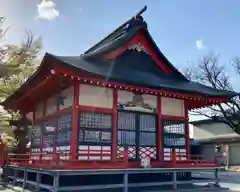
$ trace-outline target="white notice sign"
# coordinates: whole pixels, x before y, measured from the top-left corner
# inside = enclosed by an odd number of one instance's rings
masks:
[[[150,162],[150,158],[142,158],[141,161],[141,166],[145,168],[150,168],[151,166]]]

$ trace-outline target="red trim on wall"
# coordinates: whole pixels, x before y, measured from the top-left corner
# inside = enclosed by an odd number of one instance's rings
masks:
[[[54,144],[53,151],[56,152],[57,150],[56,151],[57,142],[58,128],[58,123],[56,123],[56,126],[54,132]],[[57,109],[56,113],[58,113],[60,110],[60,105],[57,105]],[[50,95],[50,97],[48,99],[52,97]]]
[[[227,98],[223,97],[217,98],[212,98],[210,97],[208,98],[197,95],[174,92],[163,90],[147,88],[145,88],[129,85],[119,83],[115,82],[109,82],[108,80],[104,80],[100,78],[86,76],[75,73],[69,69],[60,67],[58,67],[57,69],[56,67],[56,72],[60,75],[64,76],[69,79],[74,79],[80,81],[81,83],[93,85],[103,86],[111,88],[117,88],[121,90],[131,91],[136,92],[145,93],[143,94],[158,95],[177,99],[181,99],[193,101],[195,103],[199,103],[199,107],[203,107],[207,105],[210,105],[222,102],[226,102]],[[192,109],[191,105],[190,107],[189,105],[189,109]]]
[[[188,156],[188,160],[192,159],[191,158],[191,146],[190,142],[189,127],[189,123],[188,108],[187,101],[185,101],[184,104],[185,113],[186,127],[186,151]]]
[[[57,111],[53,114],[48,115],[41,118],[35,120],[36,124],[41,123],[43,121],[47,120],[48,119],[55,118],[65,113],[72,112],[72,107],[70,107],[68,108],[62,109],[58,111]]]
[[[104,108],[98,107],[87,106],[77,105],[78,106],[78,110],[83,111],[94,112],[99,113],[97,112],[102,113],[107,113],[111,114],[113,113],[113,109]]]
[[[161,114],[163,115],[161,115],[162,119],[175,120],[186,120],[185,116],[183,117],[179,116],[165,115]]]
[[[118,90],[116,89],[114,89],[113,94],[113,128],[112,143],[112,153],[111,151],[112,156],[112,160],[115,161],[117,160],[117,110],[118,94]]]
[[[74,85],[74,96],[73,113],[73,118],[72,133],[71,154],[71,160],[75,160],[79,157],[77,155],[78,153],[78,120],[79,108],[78,110],[80,92],[79,91],[79,83],[76,82]]]
[[[41,153],[43,152],[43,148],[45,148],[44,143],[44,137],[45,133],[44,129],[45,129],[44,125],[41,125],[41,130],[42,138],[41,149]],[[44,100],[43,103],[43,112],[42,113],[43,115],[41,119],[45,119],[46,115],[46,108],[47,100]],[[39,120],[35,118],[35,122],[37,123],[41,122]],[[42,157],[42,153],[41,156],[41,160],[43,156]]]
[[[110,59],[114,58],[122,53],[132,45],[137,44],[138,44],[142,45],[151,56],[156,63],[164,72],[169,73],[173,73],[173,71],[163,59],[163,58],[160,57],[156,50],[156,49],[152,43],[148,40],[146,36],[146,32],[143,31],[145,30],[141,30],[137,32],[131,40],[124,45],[118,49],[114,51],[103,56],[104,59]]]
[[[158,143],[157,144],[158,156],[158,160],[162,162],[164,161],[163,143],[164,135],[163,136],[162,120],[162,113],[161,115],[162,109],[161,98],[159,95],[157,98],[158,114],[157,132],[158,136],[157,139]]]

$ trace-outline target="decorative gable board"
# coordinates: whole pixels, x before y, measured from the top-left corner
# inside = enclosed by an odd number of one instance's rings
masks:
[[[162,107],[161,111],[163,115],[180,116],[182,117],[185,116],[184,100],[174,99],[173,98],[161,97],[161,107]]]
[[[79,104],[83,106],[88,106],[104,108],[113,108],[113,89],[102,87],[95,86],[83,84],[80,84],[79,100]]]
[[[38,119],[38,118],[42,118],[44,114],[44,103],[42,102],[38,104],[36,108],[35,114],[35,118]]]
[[[144,94],[137,94],[132,92],[120,90],[118,92],[118,108],[120,109],[136,111],[148,112],[153,113],[157,112],[157,96]]]
[[[60,105],[60,109],[63,109],[68,108],[73,106],[74,96],[74,89],[72,85],[71,87],[70,87],[66,89],[61,92],[61,96],[65,99],[63,99],[63,104],[65,105]]]
[[[56,96],[55,95],[47,99],[46,104],[46,113],[44,114],[49,115],[50,115],[56,112],[57,111]]]

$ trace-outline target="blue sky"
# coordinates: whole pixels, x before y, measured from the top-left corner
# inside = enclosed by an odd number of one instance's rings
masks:
[[[11,43],[19,43],[24,37],[24,29],[28,28],[37,36],[41,36],[43,43],[43,52],[48,52],[59,55],[79,55],[92,45],[93,45],[132,16],[146,4],[149,8],[143,15],[148,24],[149,30],[161,50],[170,61],[179,69],[183,69],[191,65],[191,61],[196,61],[203,55],[209,52],[214,52],[220,54],[222,60],[226,65],[230,65],[230,61],[234,56],[239,55],[240,31],[239,19],[240,17],[240,0],[234,0],[229,1],[223,0],[150,0],[123,0],[119,1],[107,0],[56,0],[52,1],[32,0],[0,0],[0,14],[7,17],[7,24],[12,24],[6,38],[6,42]]]
[[[144,17],[148,24],[151,33],[159,47],[162,51],[176,67],[181,69],[188,65],[190,61],[196,61],[202,54],[212,51],[221,54],[221,58],[227,62],[235,56],[239,55],[240,29],[239,25],[240,11],[240,1],[236,0],[227,1],[225,0],[164,0],[140,0],[136,1],[124,0],[119,1],[105,0],[54,0],[56,6],[51,8],[55,8],[58,14],[54,13],[56,17],[51,20],[38,17],[38,5],[43,1],[39,0],[1,0],[0,13],[8,18],[8,23],[12,24],[6,41],[11,43],[20,42],[24,37],[24,28],[31,29],[36,36],[41,36],[42,38],[45,51],[60,55],[78,55],[102,38],[129,18],[145,5],[148,5],[148,11],[144,13]],[[50,13],[45,10],[45,15]],[[197,41],[199,46],[196,46]]]

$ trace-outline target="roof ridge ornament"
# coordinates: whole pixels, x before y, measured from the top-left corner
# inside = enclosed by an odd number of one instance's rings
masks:
[[[139,24],[145,27],[147,27],[147,23],[145,22],[143,17],[142,14],[147,10],[147,6],[144,6],[138,13],[125,23],[126,28],[130,28],[130,27],[135,25],[139,25]]]
[[[133,19],[137,19],[142,16],[140,15],[142,14],[147,10],[147,6],[146,5],[133,17]]]
[[[141,15],[142,14],[147,10],[147,6],[144,6],[143,8],[132,17],[117,28],[111,33],[96,44],[84,52],[84,54],[87,54],[95,50],[100,47],[102,47],[100,46],[106,42],[109,43],[109,38],[111,41],[112,37],[113,39],[115,38],[117,33],[124,31],[122,30],[130,29],[128,28],[134,24],[139,23],[143,23],[146,28],[146,23]]]

